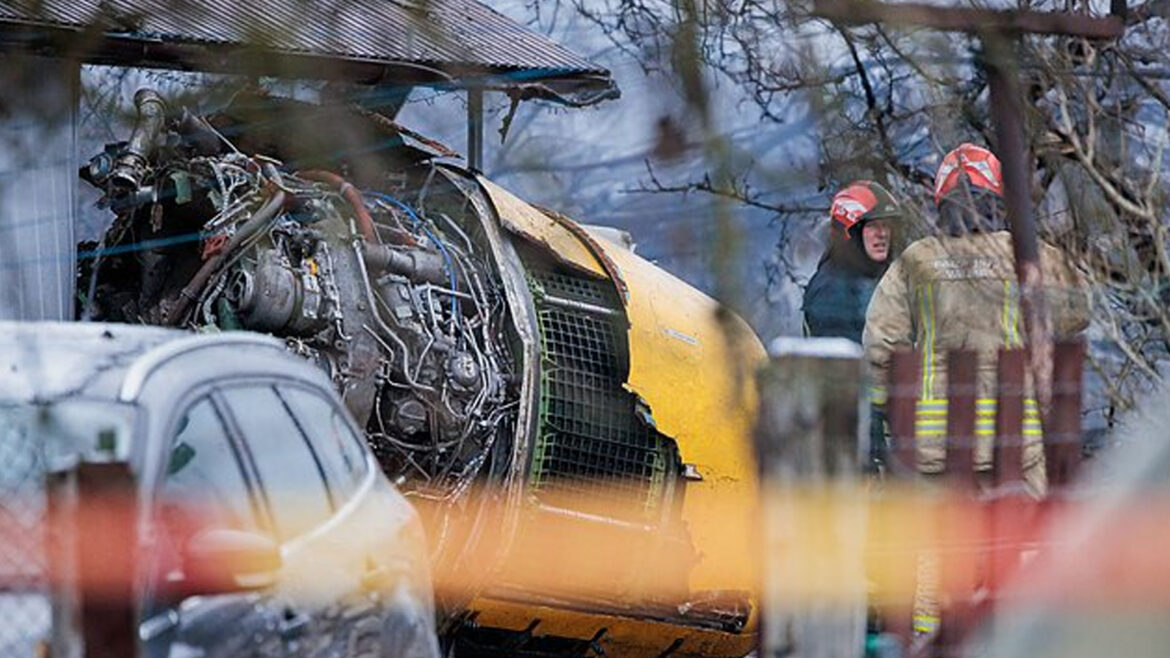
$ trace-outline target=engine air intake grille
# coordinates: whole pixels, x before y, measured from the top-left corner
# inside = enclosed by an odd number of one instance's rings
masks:
[[[626,317],[610,282],[562,273],[535,272],[533,281],[542,346],[540,426],[532,461],[531,481],[534,492],[555,498],[560,506],[568,499],[574,509],[611,516],[617,514],[652,520],[660,511],[678,462],[674,442],[639,417],[636,397],[622,386],[629,372]]]

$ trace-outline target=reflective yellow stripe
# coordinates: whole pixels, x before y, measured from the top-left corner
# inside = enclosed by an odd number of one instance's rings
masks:
[[[929,615],[915,614],[913,618],[913,630],[918,633],[931,633],[937,630],[940,624],[940,618],[937,616]]]
[[[1011,285],[1010,280],[1003,280],[1003,298],[1001,312],[1001,327],[1004,337],[1004,346],[1011,346],[1010,313],[1010,291]]]
[[[1013,343],[1017,347],[1023,344],[1019,331],[1020,315],[1020,303],[1018,296],[1014,296],[1012,304],[1012,318],[1011,327]]]
[[[916,423],[922,425],[930,425],[945,424],[947,417],[945,413],[925,415],[921,414],[916,416]],[[977,416],[976,421],[976,425],[993,425],[995,421],[995,416]],[[1023,420],[1024,426],[1033,425],[1040,426],[1041,420],[1038,416],[1034,417],[1025,416]]]
[[[946,428],[934,429],[916,428],[916,438],[941,438],[946,437],[947,433]],[[975,431],[975,437],[994,437],[998,434],[994,428],[977,428]],[[1043,430],[1039,428],[1026,428],[1022,430],[1021,435],[1025,437],[1043,437]]]
[[[1019,302],[1015,294],[1014,282],[1009,279],[1004,281],[1004,296],[1001,317],[1002,328],[1004,333],[1004,344],[1007,348],[1023,345],[1019,333]]]
[[[935,357],[935,340],[936,336],[935,317],[935,302],[933,292],[933,283],[927,283],[927,304],[929,319],[928,343],[927,348],[924,353],[929,364],[924,381],[926,393],[922,396],[927,399],[933,398],[935,374],[935,367],[934,363]]]
[[[882,405],[887,404],[888,396],[885,388],[880,386],[871,386],[869,390],[869,397],[872,404]]]
[[[916,427],[922,428],[937,427],[946,427],[947,423],[947,418],[935,419],[920,419],[916,419]],[[975,425],[978,428],[994,428],[995,424],[994,419],[978,419]],[[1039,420],[1026,420],[1023,424],[1023,428],[1041,428],[1042,426]]]
[[[920,323],[922,331],[922,342],[921,346],[922,354],[922,386],[921,399],[931,399],[933,395],[933,359],[935,332],[933,310],[933,285],[928,283],[919,289]]]
[[[923,438],[942,438],[946,436],[947,420],[947,400],[930,399],[919,401],[916,406],[915,427],[916,435]],[[996,433],[996,422],[997,400],[989,398],[981,398],[976,400],[975,435],[979,437],[994,437]],[[1025,399],[1024,412],[1022,422],[1022,435],[1026,437],[1043,437],[1043,430],[1038,405],[1034,399]]]

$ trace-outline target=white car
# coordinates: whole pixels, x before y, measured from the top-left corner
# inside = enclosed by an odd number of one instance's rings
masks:
[[[422,529],[414,510],[386,479],[325,375],[275,339],[239,332],[199,335],[157,328],[100,324],[0,323],[0,529],[0,611],[0,654],[32,655],[37,646],[51,646],[56,656],[129,647],[143,656],[279,656],[387,655],[424,658],[438,657],[431,586]],[[121,528],[80,524],[76,533],[46,522],[48,510],[77,504],[83,520],[89,512],[86,497],[103,487],[94,477],[125,472],[133,498],[133,522]],[[103,549],[119,544],[135,551],[126,583],[102,576]],[[53,499],[45,483],[80,475],[77,500]],[[50,537],[73,537],[69,550],[46,553]],[[116,635],[121,610],[134,637]],[[118,556],[110,554],[109,573],[118,576]],[[126,592],[130,600],[109,600],[110,591]],[[83,575],[70,581],[57,577],[65,572]]]

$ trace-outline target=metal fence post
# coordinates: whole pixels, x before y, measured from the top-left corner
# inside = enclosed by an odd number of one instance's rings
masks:
[[[761,473],[764,546],[763,656],[837,657],[859,656],[863,653],[866,601],[863,549],[865,538],[865,508],[860,486],[864,445],[859,440],[862,381],[862,353],[859,345],[843,339],[781,339],[772,345],[772,359],[760,375],[761,408],[755,438]]]

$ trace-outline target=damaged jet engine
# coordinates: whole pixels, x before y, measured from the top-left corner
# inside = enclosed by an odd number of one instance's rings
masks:
[[[356,419],[366,419],[369,439],[388,474],[417,493],[440,496],[456,495],[472,481],[498,440],[510,444],[516,412],[515,359],[507,335],[508,311],[495,262],[458,186],[444,171],[432,167],[358,187],[330,171],[300,168],[294,171],[270,156],[246,156],[205,119],[187,113],[168,121],[163,100],[151,90],[137,94],[139,120],[128,142],[114,145],[92,160],[82,175],[104,190],[117,219],[105,233],[80,289],[93,291],[82,314],[100,320],[261,331],[283,337],[292,349],[327,369]]]
[[[472,655],[517,655],[521,645],[540,655],[583,655],[601,646],[613,655],[743,656],[755,645],[755,580],[749,548],[726,538],[747,536],[756,489],[749,445],[755,394],[744,375],[764,354],[754,333],[714,301],[594,230],[523,201],[452,160],[453,153],[378,114],[356,106],[318,105],[244,91],[213,115],[170,107],[156,92],[144,89],[136,95],[137,119],[127,141],[109,145],[80,171],[115,217],[97,242],[79,245],[79,316],[88,319],[205,329],[246,329],[272,334],[329,373],[353,416],[362,424],[386,474],[423,510],[438,575],[459,591],[437,592],[445,610],[445,632]],[[483,514],[488,496],[467,495],[484,487],[497,513]]]

